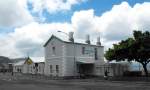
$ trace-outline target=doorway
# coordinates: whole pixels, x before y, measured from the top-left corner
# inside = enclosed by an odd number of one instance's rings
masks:
[[[80,64],[76,65],[78,66],[78,72],[80,76],[90,77],[93,76],[94,70],[94,64]]]

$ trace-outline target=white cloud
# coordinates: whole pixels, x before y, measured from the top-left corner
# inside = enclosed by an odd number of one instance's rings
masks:
[[[76,30],[76,36],[78,36],[78,38],[85,38],[84,35],[87,34],[96,35],[97,32],[96,32],[98,28],[97,25],[96,20],[96,16],[94,14],[94,10],[93,9],[89,9],[91,10],[79,11],[74,13],[74,15],[73,15],[71,20],[73,28]]]
[[[36,20],[37,21],[41,20],[39,21],[41,22],[45,20],[45,17],[42,16],[42,12],[45,10],[46,10],[50,13],[55,13],[59,11],[63,11],[70,10],[73,5],[78,4],[87,0],[65,0],[67,1],[61,0],[0,0],[0,27],[9,28],[11,27],[12,28],[20,26],[27,24]],[[31,15],[31,11],[28,10],[28,3],[32,3],[30,4],[34,7],[33,8],[32,12],[40,15],[37,16],[39,17],[35,17]]]
[[[11,39],[11,36],[7,35],[3,36],[2,34],[0,37],[0,48],[1,46],[0,51],[0,55],[3,56],[11,56],[12,54],[12,58],[13,57],[17,56],[15,57],[20,56],[22,55],[22,54],[18,52],[18,50],[14,47],[15,43],[15,41],[12,37]]]
[[[8,27],[6,28],[10,27],[14,27],[23,25],[28,23],[29,22],[33,21],[33,18],[28,11],[27,8],[26,0],[0,0],[0,27]]]
[[[122,3],[118,5],[114,5],[112,9],[111,10],[104,13],[100,16],[96,16],[93,9],[89,10],[86,10],[75,12],[72,18],[72,25],[77,31],[78,36],[83,38],[83,34],[87,34],[88,33],[94,37],[92,38],[96,38],[93,36],[97,36],[100,32],[100,34],[102,38],[103,45],[107,47],[105,48],[111,47],[112,44],[117,42],[123,39],[125,39],[132,36],[133,30],[137,29],[144,30],[150,30],[149,25],[150,27],[150,13],[149,11],[150,7],[150,3],[148,2],[147,2],[140,4],[136,4],[136,5],[132,7],[126,2],[122,2]]]
[[[40,13],[42,13],[44,9],[45,10],[46,10],[50,13],[55,13],[59,11],[63,11],[70,10],[73,5],[78,4],[82,2],[85,2],[87,0],[30,0],[28,1],[32,4],[33,8],[33,12]]]
[[[62,23],[53,23],[49,24],[45,23],[41,24],[36,22],[33,22],[29,24],[22,27],[17,28],[12,32],[4,36],[1,36],[0,41],[0,47],[4,47],[2,48],[0,48],[0,55],[3,55],[11,57],[20,57],[27,56],[28,54],[32,56],[44,56],[43,46],[44,44],[48,39],[51,35],[52,34],[57,34],[58,29],[59,30],[62,30],[66,32],[70,32],[68,31],[73,29],[72,28],[70,24],[66,23],[60,24]],[[5,52],[7,53],[4,53]]]
[[[43,23],[33,22],[21,27],[16,28],[14,32],[10,32],[9,34],[4,36],[0,36],[0,42],[4,43],[0,43],[0,47],[4,47],[0,49],[0,55],[4,55],[13,57],[17,56],[26,55],[29,51],[29,54],[36,56],[40,56],[41,54],[43,57],[43,45],[53,32],[53,34],[58,34],[56,30],[61,30],[65,32],[74,31],[75,31],[76,35],[76,38],[82,38],[84,39],[85,34],[89,34],[92,36],[90,40],[95,40],[96,38],[99,34],[101,35],[102,43],[106,48],[111,47],[112,44],[117,42],[123,39],[125,39],[131,36],[132,34],[133,29],[141,29],[150,30],[150,29],[146,27],[149,27],[150,19],[150,13],[149,11],[150,7],[150,3],[136,4],[136,5],[132,7],[126,2],[123,2],[119,5],[114,5],[112,9],[111,10],[104,13],[100,16],[96,16],[93,9],[74,12],[73,17],[72,15],[71,23]],[[5,52],[7,53],[2,53]]]
[[[150,3],[148,2],[146,2],[142,4],[136,4],[136,5],[132,7],[126,2],[122,2],[120,5],[116,5],[112,8],[113,9],[103,14],[99,19],[99,20],[101,23],[99,24],[103,25],[101,26],[104,34],[104,38],[111,41],[112,40],[119,40],[126,39],[126,38],[131,36],[133,32],[133,30],[138,30],[136,29],[143,30],[149,30],[150,32],[150,27],[149,29],[150,23],[149,25],[150,21],[149,19],[150,17],[150,13],[149,11],[150,7]],[[102,26],[104,25],[104,27]]]

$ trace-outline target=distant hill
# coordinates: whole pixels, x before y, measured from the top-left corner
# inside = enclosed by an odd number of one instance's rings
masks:
[[[12,63],[12,62],[9,58],[4,56],[0,56],[0,63]]]
[[[14,63],[15,63],[19,61],[23,61],[27,59],[28,58],[16,58],[12,59],[9,59]]]

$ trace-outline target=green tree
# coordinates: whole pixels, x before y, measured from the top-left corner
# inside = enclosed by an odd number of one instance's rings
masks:
[[[143,33],[140,31],[134,31],[133,33],[133,37],[131,38],[129,38],[125,40],[123,40],[117,44],[115,44],[114,43],[113,48],[109,48],[108,51],[106,51],[105,55],[106,59],[110,61],[114,60],[118,61],[122,61],[126,60],[131,61],[136,61],[140,63],[142,65],[146,76],[148,76],[147,64],[150,62],[150,32],[147,31]]]

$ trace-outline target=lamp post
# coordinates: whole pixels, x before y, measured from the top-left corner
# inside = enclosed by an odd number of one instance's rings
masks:
[[[74,65],[74,74],[76,77],[76,67],[75,54],[75,45],[73,40],[73,53]],[[69,34],[62,31],[56,31],[62,33],[63,33],[69,37]]]
[[[63,33],[69,37],[68,33],[66,33],[62,31],[56,31],[62,33]]]

